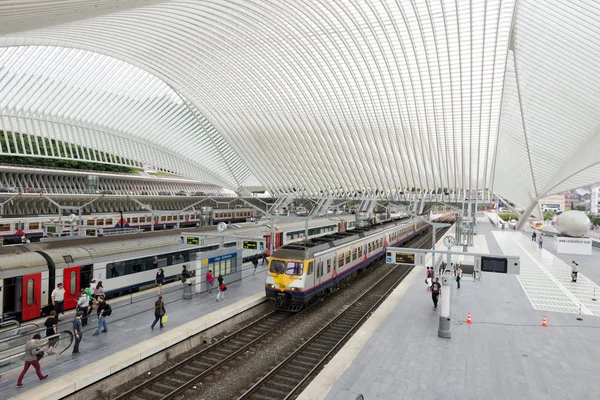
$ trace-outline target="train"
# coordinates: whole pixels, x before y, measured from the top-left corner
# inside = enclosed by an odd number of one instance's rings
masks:
[[[269,259],[268,272],[265,283],[266,296],[277,308],[292,311],[298,311],[332,289],[338,286],[349,277],[376,261],[383,258],[386,246],[399,246],[417,235],[423,234],[428,226],[427,222],[403,219],[367,228],[357,228],[351,231],[334,233],[296,243],[284,245],[277,249]]]
[[[205,207],[206,213],[190,211],[181,213],[174,211],[167,211],[153,214],[149,212],[98,213],[82,215],[83,225],[91,227],[102,227],[104,232],[108,232],[112,229],[129,228],[135,228],[147,231],[151,230],[151,226],[155,224],[155,230],[163,230],[175,228],[179,219],[179,227],[194,227],[200,225],[215,225],[221,222],[236,223],[253,221],[256,217],[256,210],[250,208],[214,209]],[[58,223],[58,217],[54,215],[41,216],[4,218],[0,222],[0,238],[7,244],[21,242],[23,236],[27,238],[42,238]],[[71,223],[67,216],[63,216],[62,221],[67,227]]]
[[[188,264],[194,268],[197,253],[216,248],[220,242],[216,237],[212,243],[201,243],[197,246],[182,244],[182,231],[169,231],[126,235],[60,240],[0,247],[0,292],[2,296],[0,311],[3,320],[15,319],[21,322],[35,319],[45,315],[49,310],[51,292],[60,281],[65,287],[65,309],[75,308],[75,300],[81,288],[88,287],[92,279],[101,280],[107,296],[116,296],[138,290],[153,284],[157,268],[163,268],[168,282],[175,280],[183,265]],[[257,221],[229,225],[224,237],[224,247],[241,246],[234,237],[257,238],[256,246],[242,250],[244,261],[270,254],[271,239],[273,250],[305,239],[306,227],[305,222],[267,222]],[[333,233],[346,232],[355,228],[355,219],[353,215],[336,217],[335,219],[319,218],[308,221],[308,238],[313,239]],[[196,228],[197,233],[207,232],[216,233],[215,226]]]

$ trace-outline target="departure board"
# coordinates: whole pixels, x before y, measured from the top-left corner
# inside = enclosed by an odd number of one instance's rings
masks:
[[[199,245],[199,237],[196,237],[188,236],[186,242],[189,245]]]
[[[415,259],[415,257],[413,253],[408,253],[396,252],[396,263],[405,264],[409,264],[414,265]]]
[[[243,241],[243,248],[246,249],[257,249],[257,242],[253,241]]]

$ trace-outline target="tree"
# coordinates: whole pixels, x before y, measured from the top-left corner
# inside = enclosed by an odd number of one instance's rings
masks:
[[[551,211],[547,211],[543,216],[544,221],[549,221],[553,219],[554,217],[554,213]]]

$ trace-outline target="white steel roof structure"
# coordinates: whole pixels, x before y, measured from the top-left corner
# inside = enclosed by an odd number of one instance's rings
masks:
[[[54,156],[29,146],[22,136],[39,136],[76,144],[85,150],[94,149],[116,156],[107,161],[127,165],[138,161],[231,188],[260,185],[276,196],[291,193],[309,196],[392,196],[396,192],[417,189],[429,192],[444,188],[455,191],[488,188],[524,207],[549,193],[600,181],[600,98],[600,6],[592,0],[574,2],[567,0],[297,0],[291,1],[235,0],[156,1],[61,0],[43,1],[0,1],[0,129],[12,132],[0,146],[2,152]]]

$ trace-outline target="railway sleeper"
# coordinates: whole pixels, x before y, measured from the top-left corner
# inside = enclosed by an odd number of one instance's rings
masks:
[[[171,392],[175,389],[181,385],[168,385],[164,383],[160,382],[155,382],[152,386],[152,391],[157,391],[161,393],[167,394]],[[144,393],[148,393],[148,389],[145,389]]]
[[[191,362],[191,365],[199,370],[203,371],[214,366],[215,362],[211,362],[202,360],[203,361],[195,360]]]
[[[262,386],[260,387],[259,392],[261,392],[270,395],[275,396],[276,399],[281,399],[285,398],[285,397],[289,391],[290,390],[283,390],[283,391],[276,388],[268,387],[268,382]]]
[[[178,369],[180,370],[174,371],[174,374],[180,375],[188,379],[191,379],[196,377],[197,375],[196,373],[192,373],[185,371],[182,370],[182,369]]]
[[[138,395],[136,395],[132,396],[141,400],[148,400],[148,399],[152,400],[156,399],[157,400],[161,399],[163,396],[155,392],[148,389],[145,389],[138,392]]]
[[[273,397],[266,395],[261,394],[259,393],[255,393],[250,396],[251,399],[262,400],[273,400],[275,399]],[[280,399],[276,399],[274,400],[279,400]]]
[[[296,366],[298,365],[305,366],[305,367],[310,368],[314,367],[315,363],[314,361],[312,362],[301,360],[295,357],[293,361]]]
[[[269,380],[265,385],[278,391],[284,392],[288,392],[295,387],[288,384],[280,383],[273,380]]]
[[[301,381],[301,378],[299,378],[295,379],[288,376],[278,376],[280,375],[272,377],[273,381],[277,382],[281,382],[282,384],[291,385],[294,387]]]

